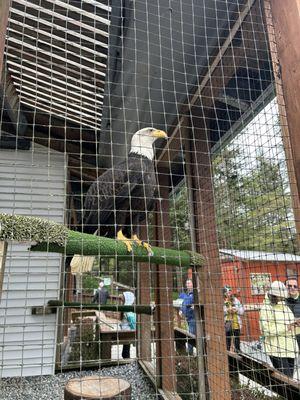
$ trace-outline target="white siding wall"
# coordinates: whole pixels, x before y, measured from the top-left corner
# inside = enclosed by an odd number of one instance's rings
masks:
[[[55,362],[57,318],[55,314],[44,316],[31,316],[31,307],[45,305],[49,299],[57,299],[59,295],[60,274],[62,259],[59,254],[28,252],[29,243],[20,244],[11,242],[8,246],[0,308],[0,377],[25,376],[53,374]],[[40,217],[62,223],[64,222],[65,202],[66,163],[63,154],[50,151],[40,146],[35,146],[33,150],[26,151],[0,150],[0,212]]]

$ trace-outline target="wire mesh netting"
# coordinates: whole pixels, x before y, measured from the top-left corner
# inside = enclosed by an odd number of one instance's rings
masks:
[[[299,235],[299,200],[285,107],[278,68],[271,3],[263,0],[11,0],[0,4],[2,16],[9,15],[0,28],[5,40],[1,81],[0,196],[0,326],[1,398],[40,399],[118,398],[147,399],[238,399],[299,398],[300,357]]]

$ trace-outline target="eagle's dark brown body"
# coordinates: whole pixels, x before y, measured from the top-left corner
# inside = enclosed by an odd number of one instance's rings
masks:
[[[156,178],[153,161],[143,156],[137,154],[131,153],[126,160],[122,162],[112,169],[108,170],[95,181],[90,187],[86,195],[82,223],[84,232],[89,233],[94,233],[98,228],[98,234],[112,238],[116,237],[117,232],[121,229],[126,236],[130,236],[137,233],[137,226],[146,219],[146,215],[154,206],[156,190]]]

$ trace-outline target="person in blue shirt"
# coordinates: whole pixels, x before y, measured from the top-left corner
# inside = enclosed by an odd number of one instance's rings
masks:
[[[181,310],[182,313],[186,319],[188,326],[188,330],[190,334],[196,335],[196,324],[194,308],[193,283],[191,279],[187,279],[186,284],[186,292],[180,294],[179,298],[183,299]],[[188,351],[189,355],[193,355],[193,347],[191,343],[188,343]]]

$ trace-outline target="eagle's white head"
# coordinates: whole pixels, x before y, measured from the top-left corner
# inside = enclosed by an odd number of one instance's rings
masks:
[[[167,139],[168,137],[164,131],[155,129],[156,128],[148,127],[140,130],[135,133],[132,138],[131,143],[131,148],[130,153],[133,153],[141,155],[151,160],[153,160],[154,157],[153,144],[158,138],[162,138]]]

